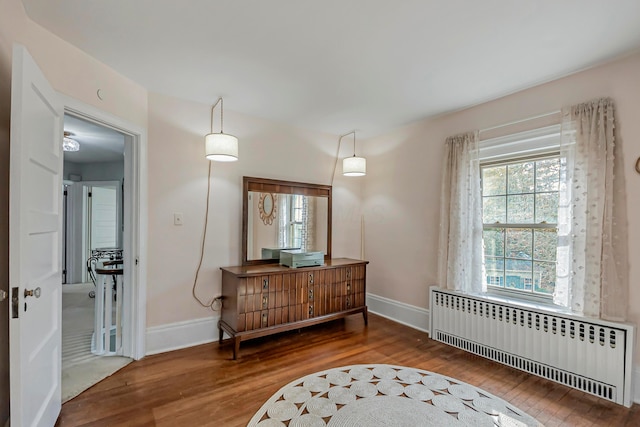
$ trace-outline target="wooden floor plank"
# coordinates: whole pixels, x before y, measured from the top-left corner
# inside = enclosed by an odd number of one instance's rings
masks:
[[[302,376],[326,369],[355,364],[386,364],[414,367],[452,377],[483,389],[526,411],[547,426],[640,426],[640,411],[636,405],[629,409],[431,340],[426,334],[375,315],[369,315],[369,326],[365,328],[361,316],[355,315],[345,319],[242,343],[238,361],[232,360],[232,346],[230,342],[220,346],[214,343],[147,357],[134,362],[63,405],[57,426],[230,426],[244,426],[265,401],[284,385]]]

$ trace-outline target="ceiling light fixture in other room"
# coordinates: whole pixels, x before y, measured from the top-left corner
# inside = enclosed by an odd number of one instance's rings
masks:
[[[69,137],[74,136],[74,134],[70,132],[66,131],[64,131],[63,144],[63,151],[72,152],[79,151],[80,146],[79,145],[78,141]]]

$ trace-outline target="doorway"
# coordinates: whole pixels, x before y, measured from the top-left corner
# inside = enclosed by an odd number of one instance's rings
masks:
[[[102,335],[95,332],[96,318],[104,318],[105,313],[94,309],[107,298],[114,301],[113,307],[123,307],[127,296],[113,293],[110,276],[107,292],[96,295],[95,288],[104,277],[96,275],[96,270],[105,260],[123,262],[124,243],[123,232],[124,193],[130,191],[125,185],[125,145],[126,135],[116,130],[66,112],[64,116],[65,137],[72,139],[65,144],[63,168],[64,187],[63,196],[62,282],[62,402],[68,400],[131,361],[131,357],[124,357],[122,348],[114,348],[107,357],[104,351],[97,351],[96,342]],[[119,332],[132,328],[130,324],[121,322],[121,308],[116,315]]]

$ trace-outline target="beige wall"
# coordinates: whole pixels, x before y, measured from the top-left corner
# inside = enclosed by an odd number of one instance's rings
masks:
[[[439,204],[444,141],[447,136],[470,130],[486,128],[536,116],[597,97],[610,96],[615,100],[617,112],[617,141],[622,157],[627,190],[627,216],[629,221],[630,297],[629,308],[630,320],[636,323],[640,320],[640,289],[633,285],[640,282],[640,265],[636,262],[640,257],[640,177],[633,168],[640,152],[640,53],[623,59],[462,111],[418,122],[366,142],[361,146],[366,147],[370,172],[365,180],[364,200],[366,253],[370,262],[368,289],[370,293],[428,309],[428,286],[437,283]],[[640,352],[636,351],[636,360],[640,360]]]
[[[19,0],[0,0],[0,9],[2,13],[0,19],[0,50],[2,70],[10,76],[11,54],[13,43],[19,43],[26,47],[55,90],[140,126],[146,128],[147,112],[147,92],[143,87],[128,79],[33,22],[26,17],[22,4]],[[101,90],[102,100],[97,97],[97,90]]]
[[[153,94],[28,20],[19,0],[0,0],[0,68],[2,75],[0,90],[2,149],[8,151],[11,57],[13,42],[25,45],[56,90],[148,130],[149,231],[148,276],[148,310],[147,323],[149,327],[216,315],[199,307],[191,296],[191,287],[197,263],[203,224],[207,163],[203,155],[203,134],[209,130],[210,106]],[[240,137],[240,162],[229,164],[213,163],[210,227],[201,279],[200,291],[205,299],[220,292],[220,267],[240,263],[241,180],[243,175],[326,184],[330,182],[337,142],[337,136],[303,131],[279,124],[251,118],[225,110],[225,130]],[[333,252],[335,256],[359,257],[360,252],[360,230],[359,226],[362,180],[346,179],[338,175],[335,182],[334,205]],[[0,187],[4,200],[8,200],[8,156],[2,156],[4,164]],[[2,244],[0,261],[1,273],[7,275],[7,244]],[[6,241],[8,222],[5,212],[0,214],[2,222],[0,237]],[[173,212],[183,212],[184,227],[173,226]],[[99,88],[105,100],[100,100],[96,94]],[[232,97],[226,104],[232,106]]]
[[[360,229],[363,212],[366,229],[365,258],[371,261],[368,272],[370,293],[421,307],[428,307],[428,285],[436,283],[441,162],[445,136],[472,129],[480,129],[541,114],[596,97],[611,96],[617,103],[620,148],[623,152],[628,196],[630,284],[640,281],[640,265],[633,262],[640,257],[640,192],[634,191],[640,178],[632,167],[640,153],[640,54],[456,113],[415,123],[359,145],[368,161],[368,175],[363,178],[343,178],[337,170],[333,193],[333,256],[360,257]],[[208,160],[203,157],[203,135],[209,128],[210,106],[151,93],[28,20],[19,0],[0,0],[0,197],[5,208],[0,211],[0,283],[7,283],[8,175],[11,51],[13,42],[24,43],[56,90],[148,130],[149,231],[147,323],[150,327],[216,315],[198,305],[191,296],[202,234]],[[213,163],[211,206],[205,256],[198,289],[204,300],[220,293],[220,267],[240,263],[241,180],[243,175],[326,184],[330,183],[337,140],[336,136],[310,132],[234,113],[232,96],[226,99],[225,130],[240,137],[240,161],[236,163]],[[6,363],[0,363],[0,424],[8,406]],[[630,287],[630,317],[636,323],[640,318],[640,289]],[[173,212],[183,212],[184,226],[173,226]],[[6,343],[7,323],[0,323],[0,337]],[[6,351],[0,348],[0,362],[6,359]],[[96,96],[100,88],[104,101]],[[0,312],[0,322],[8,317]]]
[[[11,74],[13,43],[19,43],[26,47],[53,86],[55,90],[140,126],[146,127],[147,113],[147,95],[145,89],[115,72],[66,42],[53,35],[28,19],[19,0],[0,0],[0,202],[0,274],[0,286],[8,288],[8,207]],[[8,315],[6,302],[0,309],[0,340],[3,344],[0,348],[0,425],[4,424],[9,412],[8,355]],[[97,99],[98,88],[102,90],[104,100]]]
[[[148,309],[147,318],[149,327],[213,316],[211,311],[202,307],[190,296],[199,257],[204,220],[208,162],[204,157],[204,135],[210,127],[210,106],[151,93],[149,97],[149,231]],[[225,110],[224,130],[239,137],[239,161],[231,163],[212,162],[210,214],[204,260],[198,283],[198,295],[205,301],[221,292],[221,267],[241,264],[242,176],[250,176],[325,184],[330,182],[337,140],[336,136],[309,132]],[[337,176],[335,182],[334,203],[333,248],[334,256],[359,257],[360,233],[359,223],[361,180]],[[173,226],[173,212],[183,212],[184,226]],[[226,103],[227,108],[233,105],[230,97]]]

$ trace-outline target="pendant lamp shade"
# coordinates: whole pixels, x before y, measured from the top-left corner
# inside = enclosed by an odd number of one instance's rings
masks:
[[[347,157],[343,159],[343,176],[362,176],[366,175],[366,159],[363,157],[356,156],[355,150],[356,134],[355,130],[340,136],[339,141],[338,151],[339,151],[341,142],[343,138],[349,135],[353,135],[353,157]],[[335,173],[335,167],[334,170]]]
[[[223,133],[223,99],[220,97],[216,103],[211,107],[211,132],[205,136],[205,152],[206,158],[213,161],[226,162],[238,161],[238,138],[232,135]],[[214,110],[219,102],[221,106],[220,121],[220,133],[213,133],[213,116]]]
[[[366,159],[363,157],[358,157],[354,156],[345,158],[343,160],[343,176],[362,176],[366,175]]]
[[[238,161],[238,138],[232,135],[221,133],[210,133],[205,136],[205,144],[206,158],[213,161],[227,162]]]

